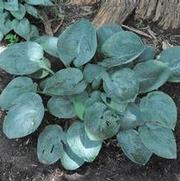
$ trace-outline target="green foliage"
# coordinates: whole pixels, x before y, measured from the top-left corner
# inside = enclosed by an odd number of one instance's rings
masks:
[[[4,39],[6,40],[9,45],[11,45],[19,42],[19,38],[16,34],[10,33],[6,35]],[[0,40],[1,42],[1,37]]]
[[[156,60],[154,49],[143,42],[139,36],[131,32],[125,31],[118,25],[105,25],[96,31],[92,24],[86,20],[81,20],[72,25],[63,32],[59,37],[43,36],[30,41],[15,44],[10,46],[0,54],[0,68],[13,75],[19,76],[12,80],[2,92],[0,96],[0,106],[2,110],[6,110],[7,114],[3,123],[3,130],[6,136],[11,139],[23,137],[33,133],[39,126],[43,119],[44,113],[44,108],[41,97],[37,94],[43,94],[44,102],[47,103],[47,110],[52,116],[56,117],[57,125],[48,125],[40,135],[38,139],[37,152],[39,161],[46,164],[51,164],[60,160],[63,167],[68,170],[75,170],[81,166],[86,162],[91,162],[95,160],[101,149],[102,143],[106,140],[116,136],[119,146],[128,158],[134,162],[141,165],[145,165],[153,154],[157,155],[164,158],[172,159],[176,159],[176,144],[173,132],[175,128],[177,119],[177,113],[176,106],[171,97],[161,91],[157,91],[160,87],[168,81],[179,82],[180,78],[179,58],[180,52],[180,47],[174,47],[164,50]],[[48,57],[54,56],[65,65],[54,73],[51,69],[51,62],[46,56],[45,52],[50,55]],[[16,30],[21,30],[22,23],[28,27],[29,23],[25,19],[19,20],[15,19],[13,23],[17,23]],[[41,4],[49,4],[50,1],[40,1],[28,0],[29,5],[34,5],[38,2]],[[5,8],[15,10],[17,1],[12,1],[14,5],[7,3]],[[21,35],[25,37],[29,37],[28,28],[23,31]],[[4,30],[8,30],[8,23],[7,21]],[[38,79],[38,85],[31,79]],[[2,20],[6,16],[6,12],[0,19]],[[33,7],[28,7],[31,12]],[[17,18],[21,15],[17,13]]]
[[[27,14],[35,18],[40,19],[40,14],[36,6],[36,5],[47,6],[52,6],[53,4],[53,0],[0,0],[0,42],[3,38],[3,37],[11,31],[13,31],[18,35],[26,40],[29,40],[35,37],[39,37],[39,32],[37,28],[32,24],[31,24],[27,18]],[[9,43],[14,43],[14,41],[12,42]]]

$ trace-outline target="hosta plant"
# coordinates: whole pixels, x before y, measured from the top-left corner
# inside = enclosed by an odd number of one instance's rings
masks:
[[[51,0],[0,0],[0,42],[3,38],[3,37],[11,31],[13,31],[21,37],[25,39],[25,40],[29,40],[34,37],[36,37],[40,34],[36,26],[30,23],[30,21],[28,20],[26,15],[30,14],[29,15],[38,19],[40,18],[40,15],[37,8],[36,9],[37,5],[45,6],[49,6],[53,5],[53,1]]]
[[[176,159],[176,142],[173,133],[176,125],[177,117],[176,105],[170,96],[158,89],[167,82],[180,82],[180,47],[173,47],[162,51],[157,57],[153,48],[145,44],[139,36],[132,32],[124,31],[120,26],[113,24],[104,25],[100,29],[96,30],[90,22],[84,19],[75,23],[69,27],[58,37],[43,36],[38,38],[34,41],[29,41],[15,44],[10,46],[0,54],[0,68],[15,76],[15,77],[2,92],[0,96],[0,108],[7,112],[3,122],[3,131],[6,136],[11,139],[20,138],[29,135],[39,128],[41,123],[43,127],[52,120],[44,121],[48,118],[43,118],[46,112],[56,117],[57,122],[46,126],[39,136],[37,143],[37,154],[39,161],[45,164],[51,164],[60,161],[64,168],[69,170],[73,170],[78,168],[86,162],[91,162],[95,160],[101,150],[104,140],[116,137],[118,145],[127,157],[132,161],[138,164],[145,165],[153,154],[169,159]],[[51,68],[51,60],[46,57],[47,53],[55,57],[59,65],[65,64],[55,72]]]

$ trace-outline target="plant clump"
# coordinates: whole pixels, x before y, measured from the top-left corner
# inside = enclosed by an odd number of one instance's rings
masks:
[[[153,154],[169,159],[176,159],[177,155],[176,141],[173,132],[175,128],[177,119],[177,108],[172,98],[164,92],[158,90],[161,86],[167,82],[180,82],[180,47],[177,46],[164,50],[156,57],[153,48],[145,44],[141,38],[133,32],[125,31],[119,26],[115,24],[109,24],[103,26],[97,30],[89,21],[82,19],[69,26],[59,37],[43,36],[37,38],[33,41],[28,41],[15,44],[10,46],[0,54],[0,68],[11,74],[16,76],[5,88],[0,95],[0,106],[7,114],[4,119],[3,124],[3,132],[9,139],[21,138],[29,135],[38,129],[44,118],[44,114],[46,110],[58,120],[56,124],[48,125],[40,134],[37,143],[37,154],[39,161],[45,164],[52,164],[60,160],[64,168],[68,170],[74,170],[80,167],[86,162],[91,162],[95,160],[99,153],[105,140],[116,137],[119,146],[127,157],[132,161],[141,165],[145,165],[149,160]],[[54,56],[59,63],[61,62],[65,65],[55,73],[51,68],[51,60],[47,58],[46,54]],[[43,97],[49,100],[44,104]]]
[[[27,17],[27,15],[29,15],[37,19],[41,19],[41,16],[38,9],[37,10],[37,6],[52,6],[53,4],[53,0],[0,0],[0,42],[4,37],[7,39],[11,38],[12,40],[12,35],[11,37],[7,35],[9,32],[13,31],[21,37],[26,40],[29,40],[35,37],[39,37],[39,32],[36,26],[30,23],[30,22]]]

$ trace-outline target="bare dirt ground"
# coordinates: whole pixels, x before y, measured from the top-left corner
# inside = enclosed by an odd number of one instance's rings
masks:
[[[22,139],[14,140],[8,140],[2,132],[2,125],[3,115],[1,112],[0,119],[1,120],[0,127],[0,181],[180,181],[180,104],[180,84],[167,84],[161,89],[173,97],[178,109],[178,120],[176,130],[175,132],[176,136],[178,151],[178,160],[167,160],[153,156],[150,162],[145,166],[139,166],[129,161],[118,147],[116,141],[112,139],[104,144],[104,146],[95,162],[85,165],[76,171],[72,172],[68,172],[63,169],[59,162],[51,166],[47,166],[39,163],[37,159],[36,150],[36,144],[38,135],[47,123],[57,121],[51,116],[47,116],[44,124],[33,134]],[[132,17],[125,23],[130,27],[133,27],[143,32],[145,32],[154,36],[152,39],[146,39],[146,41],[156,47],[157,51],[162,48],[162,42],[166,42],[165,45],[167,45],[167,42],[174,45],[180,45],[180,39],[177,32],[166,33],[157,28],[149,22],[134,21]],[[68,24],[73,21],[82,17],[86,17],[90,19],[94,16],[95,11],[93,7],[85,8],[72,7],[68,7],[63,10],[68,13],[62,24],[60,31]],[[7,74],[1,71],[0,74],[0,91],[10,81],[11,77]]]

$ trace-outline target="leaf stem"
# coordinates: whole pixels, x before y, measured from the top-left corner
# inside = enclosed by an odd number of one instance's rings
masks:
[[[42,91],[37,91],[38,94],[40,94],[48,96],[53,96]]]
[[[50,74],[54,75],[55,74],[50,68],[46,67],[43,68],[48,71]]]

